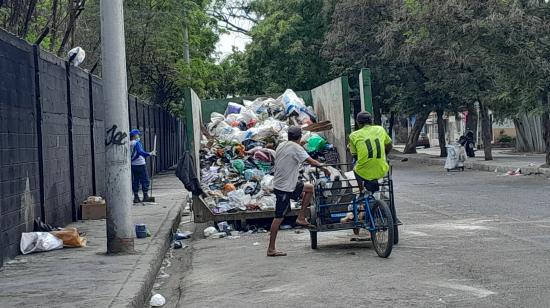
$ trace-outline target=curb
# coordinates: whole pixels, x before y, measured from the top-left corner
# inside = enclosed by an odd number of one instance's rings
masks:
[[[519,168],[521,169],[521,173],[526,175],[533,174],[540,174],[546,176],[550,176],[550,168],[530,167],[524,167],[504,166],[494,165],[489,162],[482,163],[477,161],[466,161],[464,164],[465,168],[468,169],[483,171],[492,172],[504,173],[515,170]],[[395,159],[402,159],[406,158],[409,160],[421,163],[433,165],[445,165],[445,160],[438,158],[431,157],[427,156],[416,156],[419,154],[404,154],[400,153],[396,154],[392,153],[388,156]]]
[[[111,303],[110,307],[145,307],[151,291],[158,273],[162,265],[164,257],[170,246],[172,239],[172,234],[177,230],[181,220],[181,216],[183,209],[183,205],[187,201],[187,197],[180,201],[176,201],[172,208],[167,214],[165,218],[151,242],[152,251],[147,251],[141,252],[144,257],[139,259],[140,263],[136,264],[136,268],[128,278],[117,299]],[[145,269],[145,271],[138,271],[139,267]]]

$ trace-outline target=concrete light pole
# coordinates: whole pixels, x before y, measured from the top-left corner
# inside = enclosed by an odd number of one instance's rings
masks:
[[[123,8],[123,0],[100,0],[101,25],[102,57],[102,68],[103,90],[105,106],[105,148],[107,219],[107,253],[125,253],[134,251],[134,234],[132,226],[131,209],[132,204],[131,195],[131,176],[128,133],[129,129],[127,94],[127,81],[125,47]]]

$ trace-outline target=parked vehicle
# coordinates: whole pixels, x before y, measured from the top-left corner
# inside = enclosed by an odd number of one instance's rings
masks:
[[[417,143],[417,147],[421,147],[422,146],[425,148],[430,148],[430,141],[428,135],[425,133],[421,133],[418,139]]]

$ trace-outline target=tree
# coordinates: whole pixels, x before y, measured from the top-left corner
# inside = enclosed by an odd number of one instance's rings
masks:
[[[249,33],[252,40],[245,52],[245,67],[251,81],[247,88],[247,94],[253,94],[264,93],[269,94],[281,92],[288,88],[292,88],[296,90],[310,89],[330,80],[328,69],[328,63],[321,58],[320,51],[329,23],[323,0],[299,0],[279,1],[257,0],[250,3],[259,21],[251,29]]]

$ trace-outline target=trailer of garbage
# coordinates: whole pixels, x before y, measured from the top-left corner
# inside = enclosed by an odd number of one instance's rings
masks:
[[[242,105],[230,102],[224,114],[212,112],[208,126],[203,128],[200,153],[201,177],[201,185],[206,195],[204,201],[206,205],[214,214],[259,211],[273,211],[275,207],[275,197],[273,193],[273,173],[275,150],[281,142],[287,141],[288,126],[299,125],[304,130],[301,143],[312,157],[327,163],[338,163],[338,153],[332,144],[328,144],[323,133],[332,129],[332,124],[327,121],[318,121],[316,114],[311,107],[307,107],[302,99],[289,89],[276,99],[264,97],[251,101],[244,101]],[[299,204],[293,204],[295,209]]]

